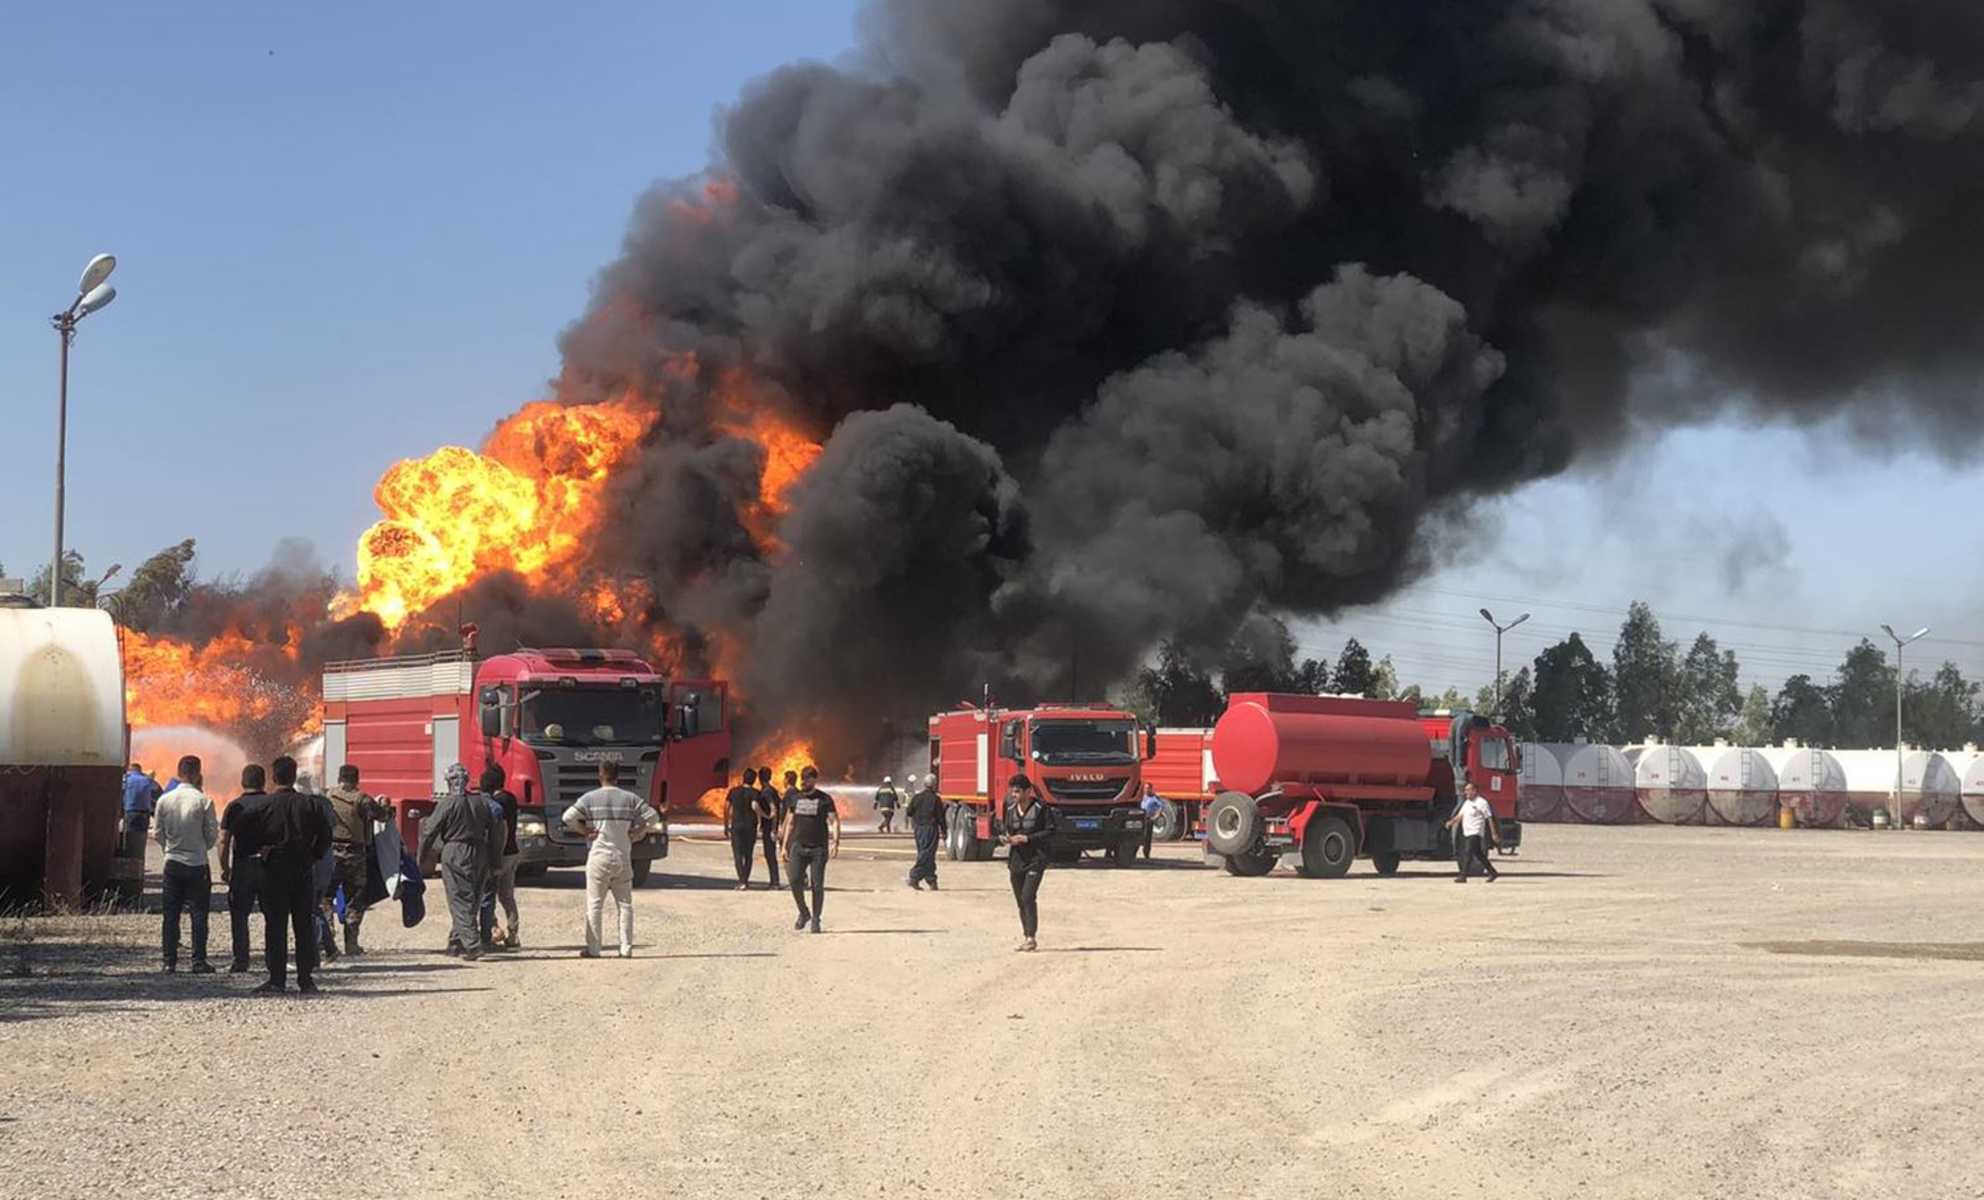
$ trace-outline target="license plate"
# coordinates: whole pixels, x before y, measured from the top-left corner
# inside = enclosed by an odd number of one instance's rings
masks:
[[[1100,827],[1100,821],[1093,819],[1079,819],[1075,821],[1075,825],[1078,830],[1088,831],[1096,829]]]

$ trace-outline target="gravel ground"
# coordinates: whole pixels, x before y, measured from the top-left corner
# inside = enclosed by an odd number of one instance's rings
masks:
[[[252,977],[156,975],[153,916],[32,924],[38,939],[22,951],[18,923],[0,923],[0,980],[0,1196],[257,1197],[716,1195],[1135,1197],[1313,1196],[1984,1197],[1984,1153],[1976,1147],[1976,1080],[1984,1075],[1984,836],[1538,826],[1501,883],[1456,887],[1430,866],[1330,882],[1227,878],[1179,846],[1134,873],[1092,867],[1052,872],[1043,891],[1043,953],[1022,956],[1003,864],[941,864],[942,894],[906,890],[907,839],[852,838],[831,870],[825,937],[795,934],[787,895],[729,891],[727,849],[679,838],[667,874],[639,893],[636,960],[579,961],[579,876],[524,889],[523,954],[470,965],[444,958],[445,912],[408,931],[394,917],[367,925],[378,953],[325,969],[321,997],[248,998]]]

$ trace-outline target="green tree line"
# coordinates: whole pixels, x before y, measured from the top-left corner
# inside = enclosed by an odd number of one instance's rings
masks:
[[[1701,631],[1687,647],[1667,639],[1649,605],[1635,601],[1621,625],[1608,664],[1575,632],[1507,675],[1499,705],[1501,721],[1522,741],[1631,743],[1653,738],[1699,745],[1722,737],[1737,744],[1762,745],[1789,739],[1820,747],[1864,748],[1894,744],[1895,671],[1882,649],[1862,638],[1828,677],[1794,674],[1773,695],[1762,686],[1740,687],[1738,656]],[[1196,657],[1178,641],[1160,645],[1155,662],[1137,675],[1123,698],[1129,706],[1162,725],[1199,726],[1215,722],[1229,693],[1253,691],[1327,692],[1412,700],[1427,706],[1497,712],[1492,684],[1469,697],[1450,687],[1440,694],[1401,684],[1389,656],[1377,659],[1355,638],[1348,640],[1335,662],[1296,658],[1297,645],[1283,621],[1255,618],[1218,655]],[[1984,740],[1984,706],[1979,703],[1979,685],[1966,679],[1955,663],[1945,661],[1931,673],[1911,669],[1903,686],[1903,732],[1911,743],[1946,749]]]

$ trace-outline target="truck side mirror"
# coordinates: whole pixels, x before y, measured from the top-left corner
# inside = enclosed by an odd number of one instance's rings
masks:
[[[503,737],[503,710],[501,690],[497,688],[486,688],[480,693],[479,714],[479,725],[482,736],[489,738]]]
[[[1016,722],[1003,727],[1000,744],[1000,757],[1015,762],[1022,761],[1018,743],[1018,726]]]
[[[1156,731],[1153,725],[1145,725],[1142,730],[1143,738],[1143,745],[1142,758],[1146,761],[1154,759],[1156,755]]]

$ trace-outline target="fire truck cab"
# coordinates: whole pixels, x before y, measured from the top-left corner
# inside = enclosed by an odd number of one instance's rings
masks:
[[[988,860],[1000,841],[1006,788],[1012,775],[1025,774],[1044,802],[1054,807],[1062,820],[1057,852],[1071,859],[1088,850],[1104,850],[1118,866],[1131,866],[1144,841],[1146,820],[1140,807],[1143,762],[1152,754],[1153,737],[1134,714],[1104,704],[1053,704],[1022,710],[968,707],[935,715],[929,719],[930,767],[947,807],[947,855],[954,861]]]

